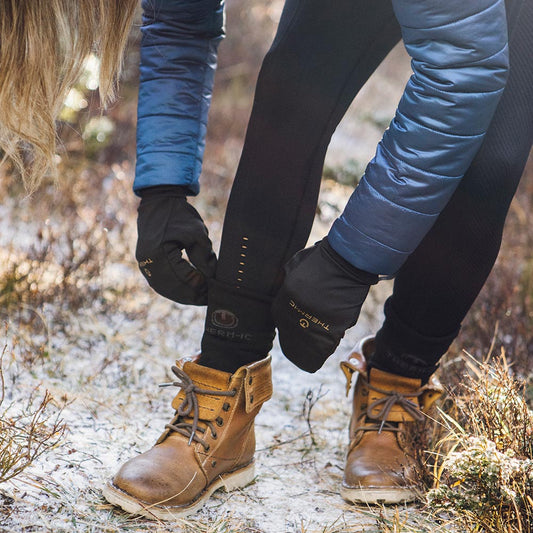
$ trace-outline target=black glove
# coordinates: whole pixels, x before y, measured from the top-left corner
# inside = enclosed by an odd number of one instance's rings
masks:
[[[316,372],[335,350],[347,329],[356,324],[362,306],[371,285],[378,282],[378,276],[355,268],[337,253],[325,238],[313,246],[297,253],[285,266],[285,278],[272,306],[273,319],[278,330],[280,344],[283,352],[298,367],[309,372]]]
[[[169,185],[152,187],[140,190],[141,200],[138,210],[138,236],[136,256],[140,269],[151,287],[162,296],[183,304],[207,305],[207,278],[214,277],[216,266],[216,257],[204,223],[198,213],[187,201],[183,187]],[[182,255],[183,250],[187,251],[188,261]]]

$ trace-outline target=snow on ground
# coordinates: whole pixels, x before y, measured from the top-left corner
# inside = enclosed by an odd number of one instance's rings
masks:
[[[174,393],[166,389],[158,389],[157,384],[168,379],[167,369],[175,357],[190,353],[192,344],[199,339],[202,322],[201,312],[163,303],[153,306],[146,320],[129,320],[119,314],[112,316],[81,313],[69,332],[50,339],[51,359],[36,364],[30,369],[22,368],[15,359],[6,364],[6,381],[16,385],[8,392],[10,400],[22,401],[38,383],[66,403],[62,415],[69,428],[64,442],[41,459],[29,470],[31,475],[3,486],[2,492],[15,500],[2,509],[6,516],[0,531],[148,531],[155,527],[153,522],[128,518],[110,507],[102,499],[100,489],[124,460],[151,447],[172,414],[169,405]],[[257,420],[256,480],[253,485],[234,493],[217,493],[204,510],[188,520],[193,524],[210,523],[222,517],[233,525],[227,531],[259,531],[267,533],[314,531],[363,531],[363,525],[370,527],[376,520],[367,510],[346,505],[339,495],[350,403],[344,396],[344,383],[338,363],[342,355],[366,329],[365,324],[349,332],[341,348],[317,374],[310,375],[298,370],[284,358],[277,347],[273,351],[274,397],[263,408]],[[313,403],[308,427],[304,406]],[[191,326],[176,332],[176,320]],[[310,427],[315,443],[311,441]]]

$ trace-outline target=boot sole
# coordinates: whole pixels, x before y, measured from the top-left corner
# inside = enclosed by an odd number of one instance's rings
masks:
[[[156,504],[148,504],[137,499],[125,492],[115,486],[112,482],[108,482],[102,489],[103,497],[110,503],[120,508],[129,513],[142,516],[153,519],[155,518],[165,521],[171,521],[188,516],[199,510],[216,490],[222,488],[227,492],[243,487],[252,482],[255,476],[255,471],[254,462],[241,469],[230,473],[219,475],[202,493],[198,499],[188,505],[178,506],[160,506]]]
[[[396,504],[412,502],[418,499],[417,494],[413,488],[406,487],[404,488],[354,488],[342,486],[340,493],[343,498],[351,503],[366,504]]]

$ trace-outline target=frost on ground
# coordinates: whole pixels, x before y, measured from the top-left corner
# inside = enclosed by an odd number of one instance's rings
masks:
[[[9,399],[21,401],[36,386],[49,389],[63,409],[62,417],[70,428],[64,442],[32,467],[28,476],[2,487],[5,530],[96,531],[149,530],[155,527],[149,521],[131,519],[107,505],[101,498],[100,489],[126,459],[149,448],[170,418],[171,391],[158,389],[157,384],[169,379],[167,368],[175,356],[190,353],[190,346],[198,337],[202,320],[199,313],[182,310],[171,312],[162,305],[149,316],[151,325],[118,317],[82,315],[77,325],[80,336],[73,342],[67,336],[51,340],[49,361],[38,363],[31,369],[23,368],[13,359],[6,367],[7,380],[13,384]],[[349,526],[370,525],[376,521],[366,511],[347,506],[339,496],[349,409],[336,356],[317,375],[309,376],[296,369],[274,349],[274,396],[257,418],[256,482],[239,492],[217,494],[202,512],[190,518],[189,523],[200,525],[224,518],[235,524],[235,530],[246,527],[253,531],[275,532],[320,530],[326,526],[340,530]],[[176,319],[191,325],[191,331],[174,332]]]
[[[82,311],[63,334],[54,335],[47,340],[49,354],[28,368],[18,362],[17,346],[8,347],[12,358],[5,361],[9,400],[20,403],[36,387],[49,389],[62,409],[62,417],[69,428],[63,443],[36,463],[23,478],[3,486],[2,531],[106,531],[165,530],[165,525],[132,518],[111,508],[101,497],[100,488],[126,459],[150,448],[171,416],[172,391],[157,388],[157,384],[169,380],[168,368],[175,357],[191,353],[201,334],[202,312],[171,305],[150,296],[145,299],[151,310],[143,320],[130,319],[123,314],[105,315]],[[204,510],[187,520],[194,527],[215,522],[223,518],[229,531],[260,531],[265,533],[307,531],[361,531],[363,526],[371,527],[376,522],[371,512],[346,505],[339,495],[350,403],[344,396],[344,383],[338,364],[339,356],[363,331],[363,327],[350,332],[341,350],[314,376],[298,370],[275,349],[273,353],[274,397],[263,408],[257,419],[256,479],[253,485],[234,493],[217,493]]]
[[[111,229],[107,256],[97,279],[87,280],[100,286],[95,300],[84,302],[75,312],[58,301],[47,301],[37,308],[25,303],[10,306],[3,317],[6,327],[2,344],[7,346],[3,363],[7,405],[20,406],[30,394],[51,393],[68,429],[63,441],[15,479],[0,486],[0,532],[35,531],[233,531],[273,533],[302,532],[376,531],[379,510],[347,505],[339,495],[351,402],[345,396],[345,382],[337,363],[357,340],[378,326],[375,316],[384,295],[375,293],[368,301],[366,312],[357,327],[349,331],[337,353],[315,375],[304,374],[285,359],[276,345],[273,352],[274,395],[256,419],[257,448],[255,481],[252,485],[233,493],[217,492],[201,512],[173,525],[131,517],[111,507],[102,499],[101,488],[125,460],[151,447],[171,417],[172,390],[157,387],[170,378],[169,368],[175,359],[196,352],[201,337],[204,309],[176,305],[153,294],[145,284],[130,256],[134,236],[125,231],[121,245]],[[8,205],[0,214],[4,227],[12,226],[11,243],[2,242],[3,249],[9,248],[10,261],[17,263],[19,250],[36,230],[34,221],[10,210]],[[327,202],[333,203],[334,189],[323,192]],[[36,282],[43,291],[48,279],[44,274]],[[412,516],[416,507],[404,510]],[[323,230],[318,224],[315,237]],[[53,276],[48,282],[58,283]]]

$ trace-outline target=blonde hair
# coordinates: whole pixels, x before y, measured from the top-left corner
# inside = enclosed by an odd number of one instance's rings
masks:
[[[53,162],[56,149],[56,135],[55,120],[70,89],[78,78],[87,55],[93,52],[101,59],[99,88],[103,104],[107,104],[114,95],[117,77],[121,67],[123,53],[138,0],[0,0],[0,148],[4,153],[4,159],[10,159],[20,173],[27,190],[34,190],[46,173],[55,171]]]

